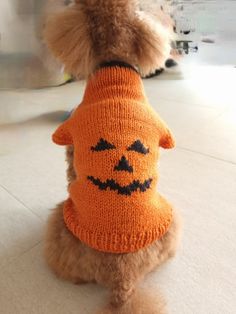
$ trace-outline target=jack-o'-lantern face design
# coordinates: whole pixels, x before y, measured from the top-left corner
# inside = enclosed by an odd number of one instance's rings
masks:
[[[102,180],[93,176],[88,176],[87,178],[93,185],[97,186],[99,190],[107,190],[116,191],[118,194],[130,196],[135,192],[141,192],[143,193],[150,189],[153,178],[147,178],[146,180],[142,181],[138,179],[132,181],[127,185],[121,185],[113,179],[109,177],[106,181],[102,181]],[[114,172],[127,172],[130,174],[136,172],[133,166],[125,155],[122,155],[116,163],[113,168]],[[101,138],[96,145],[91,147],[91,151],[95,154],[100,154],[105,151],[113,150],[117,149],[115,145],[102,138]],[[138,154],[146,155],[150,153],[149,148],[146,148],[144,144],[140,140],[136,140],[126,148],[126,151],[132,151]]]

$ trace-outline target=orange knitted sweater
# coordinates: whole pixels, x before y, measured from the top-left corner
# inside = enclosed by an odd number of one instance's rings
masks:
[[[53,141],[60,145],[74,145],[74,166],[77,177],[69,189],[69,197],[64,206],[64,220],[69,230],[82,241],[92,248],[106,252],[119,253],[134,252],[150,244],[165,234],[169,227],[172,219],[172,210],[170,205],[157,191],[157,183],[158,179],[157,164],[160,146],[164,148],[171,148],[175,145],[172,136],[166,125],[148,103],[145,95],[141,78],[134,70],[117,66],[99,69],[88,81],[83,100],[71,117],[60,126],[53,135]]]

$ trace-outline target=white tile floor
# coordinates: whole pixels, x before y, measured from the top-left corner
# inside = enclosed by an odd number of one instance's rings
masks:
[[[145,285],[154,289],[159,288],[163,291],[168,301],[170,314],[233,314],[236,310],[236,149],[235,141],[236,125],[235,69],[227,67],[204,67],[184,69],[182,74],[166,74],[158,78],[145,81],[145,86],[151,102],[174,131],[177,141],[177,148],[172,151],[163,151],[160,163],[160,190],[181,211],[184,221],[183,243],[177,257],[147,278]],[[12,123],[0,127],[0,266],[0,313],[5,314],[87,314],[92,314],[99,304],[104,301],[106,291],[96,286],[91,285],[79,287],[56,279],[47,268],[42,258],[43,232],[46,220],[51,208],[66,197],[65,165],[63,149],[51,143],[50,136],[58,124],[63,110],[72,109],[82,96],[83,83],[74,83],[63,87],[33,91],[1,91],[0,122]]]

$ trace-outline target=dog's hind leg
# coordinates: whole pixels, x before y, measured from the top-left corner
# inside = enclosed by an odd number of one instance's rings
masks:
[[[182,220],[179,214],[176,210],[173,210],[173,220],[171,225],[168,231],[160,240],[153,244],[156,245],[157,251],[157,256],[158,262],[156,266],[158,266],[170,258],[174,257],[178,248],[180,242],[181,236],[182,224]]]
[[[140,267],[140,273],[146,274],[152,271],[160,266],[175,255],[180,242],[181,234],[182,223],[179,215],[174,209],[173,214],[173,220],[171,225],[169,229],[165,235],[160,239],[156,241],[146,248],[140,251],[135,254],[136,259],[139,263]]]
[[[79,239],[75,238],[72,234],[67,228],[64,222],[63,215],[63,203],[57,206],[49,219],[47,229],[46,235],[44,252],[46,260],[49,266],[54,272],[58,276],[62,278],[73,282],[77,284],[82,283],[94,281],[95,266],[93,261],[90,257],[90,251],[91,249],[84,245]]]

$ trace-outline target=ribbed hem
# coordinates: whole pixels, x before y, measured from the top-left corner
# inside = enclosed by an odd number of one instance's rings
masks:
[[[81,228],[76,218],[71,199],[69,199],[65,202],[64,209],[64,220],[67,227],[72,233],[73,235],[92,248],[103,252],[119,254],[120,253],[130,253],[135,252],[150,245],[155,241],[161,238],[168,230],[170,226],[172,220],[172,216],[171,214],[169,220],[166,220],[166,223],[159,226],[155,229],[147,231],[137,234],[104,234],[92,231],[88,231]]]

